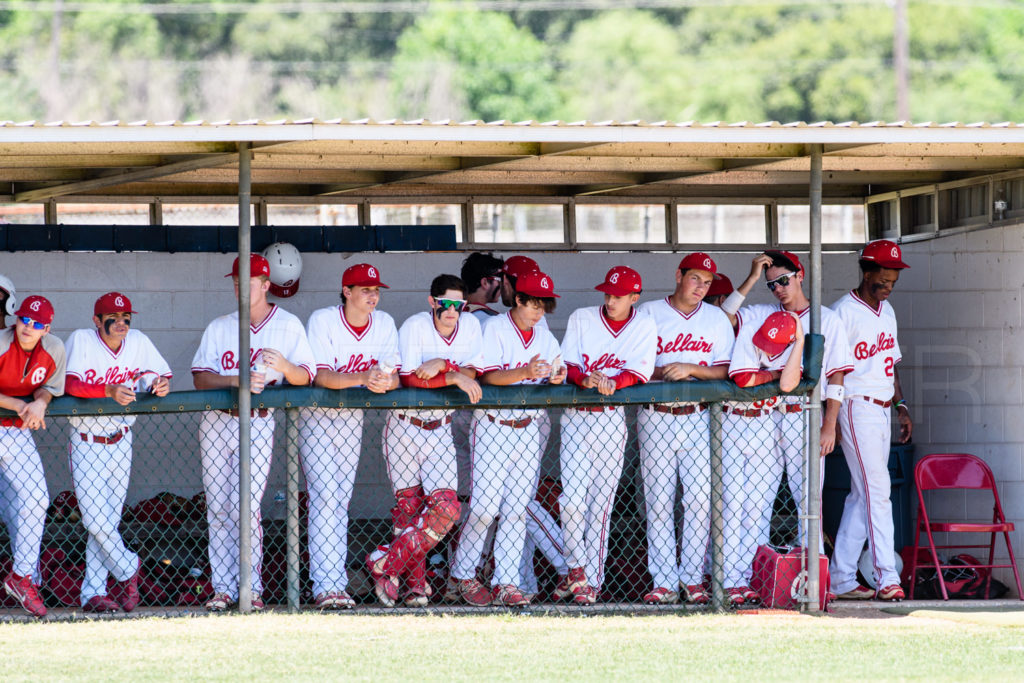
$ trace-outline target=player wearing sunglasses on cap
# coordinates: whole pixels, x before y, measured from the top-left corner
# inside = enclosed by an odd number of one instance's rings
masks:
[[[456,495],[457,469],[451,427],[453,409],[411,409],[390,411],[384,433],[384,451],[396,501],[393,511],[394,541],[388,546],[381,546],[367,558],[377,595],[383,605],[392,606],[402,597],[404,580],[404,599],[407,606],[427,606],[430,595],[426,579],[426,555],[453,528],[461,509]],[[471,403],[477,403],[483,394],[475,378],[483,364],[481,327],[475,316],[462,314],[466,304],[466,286],[460,278],[445,273],[432,280],[428,302],[431,310],[415,314],[405,321],[399,330],[400,380],[405,387],[438,388],[454,385],[466,393]]]

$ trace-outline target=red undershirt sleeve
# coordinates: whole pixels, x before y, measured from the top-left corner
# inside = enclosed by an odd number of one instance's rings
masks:
[[[442,372],[429,379],[425,380],[419,378],[414,374],[400,374],[400,380],[401,386],[419,388],[443,388],[447,386],[445,373]]]
[[[567,380],[572,383],[580,387],[587,376],[578,366],[571,365],[567,365]]]
[[[65,379],[65,392],[70,395],[80,398],[103,398],[106,396],[105,391],[105,384],[95,384],[85,382],[71,375],[67,375]]]
[[[773,381],[772,374],[770,371],[762,370],[752,372],[740,372],[733,376],[733,379],[738,386],[743,387],[751,387],[761,385]]]
[[[627,371],[623,371],[612,378],[615,382],[617,390],[637,384],[639,379],[635,374]]]

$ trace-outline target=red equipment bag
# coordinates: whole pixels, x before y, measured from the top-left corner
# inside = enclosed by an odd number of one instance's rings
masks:
[[[802,570],[801,564],[806,562],[805,551],[801,548],[784,548],[776,549],[770,546],[759,546],[752,565],[751,588],[760,595],[762,605],[768,608],[795,609],[799,606],[799,598],[806,581],[806,570]],[[826,610],[829,582],[828,557],[822,553],[819,557],[819,605],[821,610]]]

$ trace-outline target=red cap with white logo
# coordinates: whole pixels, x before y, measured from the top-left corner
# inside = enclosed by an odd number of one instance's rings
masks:
[[[864,260],[876,263],[881,267],[893,269],[905,269],[911,267],[902,260],[902,254],[900,248],[896,243],[889,240],[877,240],[867,244],[863,249],[860,258]]]
[[[713,275],[717,275],[717,266],[713,259],[708,254],[701,252],[696,252],[688,255],[680,262],[678,269],[684,271],[692,269],[705,271],[709,272]]]
[[[250,277],[256,277],[263,276],[270,277],[270,268],[269,263],[265,257],[260,254],[250,254]],[[224,277],[237,277],[239,274],[239,259],[237,256],[233,263],[232,271]]]
[[[604,282],[596,286],[595,289],[614,296],[625,296],[631,294],[642,292],[642,280],[640,274],[636,271],[626,266],[616,266],[609,270],[605,278]]]
[[[765,250],[764,254],[787,263],[787,266],[794,272],[802,274],[805,272],[804,267],[797,256],[793,252],[780,250]]]
[[[529,296],[541,298],[561,298],[554,292],[552,279],[547,275],[539,271],[527,273],[517,278],[515,286],[515,291]]]
[[[48,324],[52,323],[54,316],[54,309],[50,301],[45,297],[38,295],[34,295],[28,297],[22,301],[14,316],[21,317],[28,317],[37,322]]]
[[[121,312],[136,313],[132,308],[131,300],[126,296],[117,292],[110,292],[100,297],[94,304],[94,316],[100,316],[107,314],[112,314]]]
[[[715,278],[711,283],[705,296],[712,296],[729,295],[735,290],[730,280],[725,274],[716,274]]]
[[[343,272],[342,287],[363,286],[367,287],[376,286],[386,288],[391,288],[389,286],[381,282],[380,277],[379,270],[370,264],[362,263],[351,266]]]
[[[796,319],[788,312],[778,311],[771,314],[754,334],[752,343],[770,356],[776,356],[786,349],[796,339]]]
[[[503,266],[502,271],[507,275],[513,278],[517,278],[529,273],[540,271],[538,264],[532,259],[528,257],[520,255],[515,255],[505,260]]]

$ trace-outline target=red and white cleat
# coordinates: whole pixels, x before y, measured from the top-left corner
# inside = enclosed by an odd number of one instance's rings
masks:
[[[675,591],[662,587],[658,587],[643,596],[643,602],[646,604],[675,604],[679,602],[679,594]]]
[[[37,587],[33,584],[30,576],[19,576],[12,572],[6,578],[3,583],[4,588],[8,595],[16,599],[27,612],[38,618],[46,617],[47,611]]]

